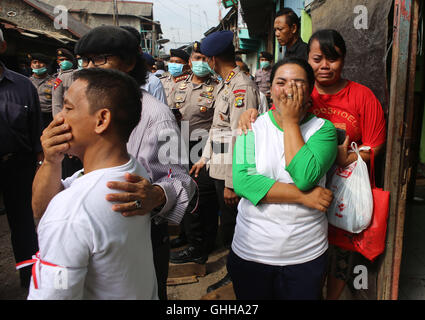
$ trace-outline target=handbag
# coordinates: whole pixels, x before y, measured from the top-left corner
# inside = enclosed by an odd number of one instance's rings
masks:
[[[369,226],[359,234],[351,233],[330,225],[328,228],[328,237],[329,243],[346,250],[358,252],[371,261],[373,261],[384,251],[385,247],[387,224],[389,209],[390,192],[376,187],[375,182],[374,152],[371,147],[370,170],[370,176],[373,200],[373,209],[372,220]]]

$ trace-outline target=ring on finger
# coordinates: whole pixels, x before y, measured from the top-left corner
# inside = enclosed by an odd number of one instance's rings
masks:
[[[136,208],[136,209],[140,209],[142,206],[142,202],[140,200],[136,200],[135,202],[134,200],[134,204]]]
[[[287,94],[287,98],[289,99],[293,99],[293,95],[291,94]]]

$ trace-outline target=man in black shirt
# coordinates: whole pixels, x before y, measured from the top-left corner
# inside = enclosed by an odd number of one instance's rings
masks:
[[[285,54],[284,58],[295,57],[304,59],[308,61],[307,48],[307,44],[303,42],[300,36],[300,20],[293,10],[289,8],[284,8],[277,13],[274,22],[274,26],[275,34],[276,38],[281,46],[285,46],[286,48]]]
[[[37,165],[43,158],[42,150],[40,141],[42,122],[39,100],[37,90],[28,78],[10,70],[0,61],[0,185],[0,189],[3,194],[6,211],[11,234],[11,239],[16,263],[30,259],[38,250],[37,238],[31,205],[32,183]],[[31,266],[20,269],[21,286],[28,288],[31,276]],[[0,29],[0,56],[6,51],[6,41],[4,41],[2,32]]]

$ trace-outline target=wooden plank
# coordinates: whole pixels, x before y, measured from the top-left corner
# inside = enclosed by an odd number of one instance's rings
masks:
[[[168,278],[167,281],[167,286],[174,286],[187,284],[196,283],[199,281],[197,277],[198,276],[185,276],[187,277],[172,278]]]
[[[412,159],[411,154],[414,131],[413,130],[416,126],[414,125],[415,119],[414,91],[415,83],[416,63],[417,41],[419,18],[419,0],[414,0],[412,4],[409,50],[409,69],[407,93],[406,118],[406,127],[404,139],[403,152],[404,156],[401,161],[403,170],[402,175],[402,184],[400,192],[401,195],[399,205],[395,234],[395,240],[393,264],[393,271],[391,295],[391,299],[398,300],[398,293],[400,270],[402,255],[404,228],[406,209],[407,192],[411,177]],[[421,121],[417,117],[415,121]]]
[[[226,284],[227,285],[217,289],[205,295],[200,299],[202,300],[236,300],[236,299],[233,288],[233,283]]]
[[[378,298],[383,300],[396,299],[397,293],[399,272],[406,200],[406,191],[401,187],[407,184],[408,172],[405,165],[405,158],[409,141],[405,139],[407,125],[405,121],[405,116],[408,109],[408,80],[410,39],[411,33],[412,2],[416,0],[394,0],[394,19],[393,50],[391,72],[390,97],[385,172],[385,178],[384,189],[391,191],[386,247],[378,274]]]
[[[169,268],[168,278],[177,278],[191,276],[200,276],[202,277],[206,275],[206,264],[200,264],[194,263],[190,263],[178,264],[174,264],[170,263]]]

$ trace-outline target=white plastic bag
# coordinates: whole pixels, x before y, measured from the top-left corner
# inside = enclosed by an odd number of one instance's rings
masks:
[[[368,227],[371,221],[373,210],[373,200],[370,182],[367,165],[360,156],[358,147],[356,143],[352,142],[351,146],[353,151],[357,154],[358,159],[345,168],[336,167],[335,171],[332,174],[328,188],[333,192],[334,198],[327,212],[328,218],[328,222],[334,226],[352,233],[359,233]]]

